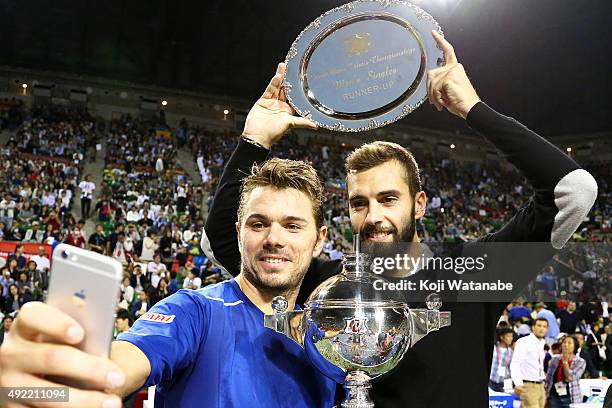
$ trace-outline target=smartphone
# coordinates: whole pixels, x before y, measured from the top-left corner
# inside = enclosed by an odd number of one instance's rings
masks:
[[[110,348],[113,337],[115,318],[115,312],[118,301],[123,272],[122,264],[112,258],[87,250],[65,244],[58,244],[53,252],[47,304],[59,309],[73,318],[86,330],[84,340],[77,347],[90,354],[108,358],[110,354]]]

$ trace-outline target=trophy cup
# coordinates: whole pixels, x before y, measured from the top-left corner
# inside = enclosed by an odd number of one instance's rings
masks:
[[[369,396],[370,381],[392,370],[400,361],[408,349],[429,333],[451,324],[450,312],[439,311],[442,303],[438,294],[429,294],[426,303],[428,309],[409,309],[401,293],[391,294],[376,290],[374,282],[384,279],[365,270],[367,259],[359,250],[359,236],[355,235],[355,253],[344,256],[342,272],[321,283],[309,297],[303,310],[289,311],[287,301],[281,296],[275,298],[272,303],[274,314],[264,316],[264,323],[266,327],[286,335],[303,347],[311,363],[322,373],[347,387],[348,395],[341,405],[342,408],[373,408],[374,404]]]

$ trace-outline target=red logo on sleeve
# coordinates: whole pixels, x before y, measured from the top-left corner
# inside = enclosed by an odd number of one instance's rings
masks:
[[[152,313],[148,312],[146,313],[140,317],[141,320],[145,320],[154,322],[163,323],[170,323],[174,320],[175,316],[176,315],[167,315],[156,313]]]

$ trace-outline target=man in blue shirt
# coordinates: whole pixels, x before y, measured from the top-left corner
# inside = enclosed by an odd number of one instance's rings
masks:
[[[552,311],[548,310],[543,302],[539,302],[536,306],[537,318],[545,318],[548,322],[548,327],[546,337],[546,341],[550,344],[556,342],[560,332],[558,323],[556,317]]]
[[[242,272],[234,279],[195,291],[183,290],[159,303],[133,325],[131,330],[119,336],[118,340],[130,342],[144,352],[151,364],[151,371],[144,386],[158,384],[155,407],[329,407],[333,405],[335,384],[317,372],[306,358],[302,348],[283,335],[271,332],[263,326],[264,312],[272,313],[271,302],[276,295],[285,295],[294,307],[299,287],[313,255],[321,251],[326,232],[320,207],[322,189],[314,169],[305,163],[274,159],[265,163],[244,181],[237,227],[242,257]]]
[[[309,363],[302,348],[284,336],[263,327],[264,313],[272,313],[271,300],[280,294],[287,298],[290,308],[294,308],[301,283],[313,257],[320,255],[326,234],[321,207],[323,189],[314,169],[304,162],[273,159],[253,169],[253,174],[244,179],[236,226],[242,262],[241,272],[235,279],[198,290],[182,290],[158,303],[113,343],[110,359],[88,355],[69,345],[77,345],[84,336],[82,328],[72,319],[58,310],[37,302],[32,302],[22,308],[9,341],[3,348],[1,386],[55,386],[59,384],[35,376],[42,374],[80,380],[90,389],[70,388],[70,407],[121,407],[118,396],[125,396],[144,386],[158,384],[154,407],[220,407],[289,407],[293,408],[330,407],[334,405],[335,383],[321,374]],[[292,112],[286,111],[285,127],[289,127],[288,119]],[[42,335],[50,339],[48,343],[40,342]],[[278,74],[272,81],[281,81]]]

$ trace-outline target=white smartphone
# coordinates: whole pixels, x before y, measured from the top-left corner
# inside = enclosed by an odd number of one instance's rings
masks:
[[[118,300],[123,271],[122,265],[114,259],[91,251],[65,244],[58,244],[53,253],[52,265],[47,304],[59,309],[73,318],[85,329],[85,337],[83,342],[77,346],[87,353],[103,357],[109,357],[115,319],[115,312]]]

